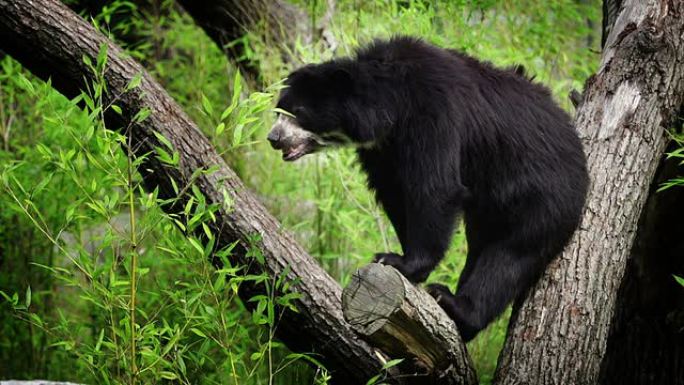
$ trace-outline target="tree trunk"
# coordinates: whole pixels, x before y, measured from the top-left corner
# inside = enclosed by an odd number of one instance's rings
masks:
[[[57,0],[0,0],[0,48],[14,57],[35,74],[44,79],[51,77],[54,88],[71,98],[93,80],[92,71],[83,63],[83,56],[95,58],[101,46],[108,46],[107,67],[104,76],[108,92],[105,96],[104,106],[117,97],[116,103],[124,112],[120,115],[110,111],[105,115],[108,127],[129,127],[123,133],[130,137],[136,156],[145,155],[139,169],[148,190],[158,189],[160,199],[179,199],[177,204],[163,206],[166,211],[181,213],[187,195],[176,197],[176,191],[186,191],[185,187],[192,183],[204,194],[208,204],[219,204],[216,221],[210,224],[219,249],[238,241],[231,256],[236,264],[250,267],[250,273],[263,273],[272,278],[285,277],[291,284],[291,290],[299,294],[294,303],[299,312],[283,310],[277,329],[277,336],[294,351],[319,353],[316,358],[332,371],[336,382],[346,384],[364,383],[382,370],[381,354],[361,339],[344,319],[341,310],[341,288],[293,239],[246,188],[197,128],[160,86],[140,66],[117,47]],[[157,134],[164,136],[172,145],[180,160],[178,167],[168,167],[156,157],[155,147],[164,147],[157,138]],[[242,285],[240,298],[247,299],[265,291],[262,286]],[[254,259],[247,256],[247,249],[255,243],[264,256],[264,264],[254,263]],[[132,118],[143,108],[149,108],[151,113],[144,121],[135,123]],[[125,92],[126,86],[138,74],[143,74],[139,88]],[[196,173],[211,167],[217,170],[210,173]],[[410,374],[420,369],[412,366]]]
[[[281,48],[281,53],[287,61],[293,61],[290,55],[298,38],[304,43],[311,43],[313,34],[308,14],[298,7],[282,0],[218,0],[208,1],[176,0],[182,7],[240,70],[252,82],[258,82],[260,75],[259,64],[248,56],[250,40],[246,38],[249,33],[264,39],[266,44]],[[136,11],[124,9],[124,13],[119,12],[113,15],[110,24],[117,39],[133,47],[141,43],[144,37],[135,29],[116,30],[116,25],[126,21],[136,13],[140,15],[153,15],[165,9],[160,0],[132,0],[136,5]],[[110,0],[73,0],[67,3],[76,12],[94,16],[100,14],[104,6],[109,4]]]
[[[514,311],[505,345],[500,357],[495,380],[496,384],[596,384],[599,378],[599,369],[605,352],[610,322],[613,316],[617,294],[632,246],[640,214],[648,196],[650,184],[667,142],[665,130],[676,115],[684,93],[684,42],[681,37],[684,32],[684,4],[680,1],[633,0],[626,1],[609,36],[598,73],[588,81],[584,100],[577,114],[576,125],[584,142],[592,181],[582,222],[570,245],[548,268],[543,277]]]
[[[661,191],[657,191],[665,183],[684,174],[680,158],[663,156],[651,187],[649,197],[641,216],[637,233],[623,281],[620,289],[600,375],[600,383],[606,385],[667,384],[684,385],[684,288],[674,280],[673,274],[684,275],[684,222],[684,188],[677,186]],[[603,37],[608,35],[617,15],[610,12],[604,12]],[[619,9],[620,0],[604,0],[604,8]],[[683,133],[684,107],[679,113],[678,134]],[[671,140],[667,153],[674,151],[683,144]]]
[[[602,22],[602,27],[601,46],[604,47],[607,40],[611,32],[619,14],[622,9],[623,0],[604,0],[602,6],[603,15]]]
[[[306,44],[312,41],[312,34],[307,13],[293,5],[281,0],[215,0],[210,2],[191,0],[178,0],[184,9],[193,17],[196,22],[207,34],[240,68],[243,72],[256,81],[259,77],[259,65],[251,61],[245,56],[248,51],[248,40],[241,41],[249,32],[261,34],[267,44],[277,47],[283,47],[282,54],[287,61],[291,61],[290,53],[298,37]]]
[[[674,280],[673,274],[684,275],[684,220],[684,187],[675,187],[659,192],[655,191],[663,183],[684,173],[684,167],[679,165],[681,159],[671,158],[662,161],[656,178],[651,188],[652,192],[645,207],[622,286],[619,293],[601,373],[600,383],[606,385],[618,384],[679,385],[684,384],[684,288]],[[679,145],[673,142],[671,149]]]

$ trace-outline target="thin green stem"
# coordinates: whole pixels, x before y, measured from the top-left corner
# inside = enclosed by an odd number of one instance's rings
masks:
[[[127,172],[128,184],[130,231],[131,252],[130,267],[130,304],[131,354],[131,385],[135,385],[137,376],[136,353],[136,324],[135,320],[136,306],[137,276],[136,272],[137,266],[137,240],[135,215],[134,196],[132,149],[132,132],[133,126],[130,124],[128,134],[127,157]]]

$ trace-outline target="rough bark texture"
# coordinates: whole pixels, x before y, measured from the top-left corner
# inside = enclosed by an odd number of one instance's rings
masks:
[[[91,81],[91,72],[83,62],[83,56],[96,57],[101,45],[108,45],[108,65],[105,77],[109,92],[105,105],[115,96],[119,96],[117,103],[124,111],[122,117],[112,112],[106,116],[109,127],[127,127],[135,114],[144,107],[151,108],[151,114],[143,123],[132,124],[126,134],[131,135],[136,154],[151,153],[139,168],[149,189],[158,187],[160,198],[175,198],[171,179],[182,189],[190,183],[197,185],[209,203],[216,202],[222,205],[212,226],[220,247],[238,240],[239,244],[234,251],[235,262],[250,265],[253,272],[263,272],[272,277],[287,276],[293,283],[293,290],[302,295],[295,302],[299,312],[285,311],[278,326],[278,337],[294,350],[321,354],[317,358],[329,367],[339,383],[364,383],[379,371],[382,365],[373,348],[359,338],[344,319],[341,310],[341,288],[292,238],[245,187],[197,128],[160,86],[141,67],[74,13],[57,0],[0,0],[0,48],[14,57],[34,73],[43,78],[51,77],[54,87],[71,98],[85,86],[84,80]],[[169,140],[180,157],[179,169],[167,167],[156,158],[154,148],[163,146],[156,138],[155,131]],[[260,238],[257,245],[266,257],[262,266],[244,254],[256,235]],[[124,94],[125,86],[137,73],[143,73],[141,87]],[[192,182],[191,175],[197,170],[217,166],[217,172],[201,175]],[[249,298],[263,288],[243,286],[240,297]],[[180,205],[165,207],[172,211]],[[229,197],[230,202],[225,202],[224,193]]]
[[[684,92],[684,3],[680,1],[633,0],[626,1],[608,38],[598,73],[588,81],[585,98],[577,114],[576,125],[584,141],[592,182],[582,222],[570,245],[549,267],[541,280],[529,293],[512,317],[507,340],[499,360],[495,384],[594,384],[598,382],[601,362],[604,356],[610,323],[614,312],[616,298],[632,246],[640,214],[648,195],[650,183],[667,142],[665,131],[681,105]]]
[[[605,46],[606,40],[607,40],[619,14],[622,9],[623,0],[604,0],[602,9],[603,11],[602,25],[602,29],[601,46]]]
[[[350,283],[343,291],[342,304],[345,317],[353,328],[375,346],[379,347],[392,358],[404,358],[407,363],[416,364],[424,370],[407,379],[416,384],[438,383],[443,385],[458,384],[469,385],[477,383],[477,378],[464,345],[460,338],[454,323],[442,310],[434,299],[423,290],[415,287],[394,268],[379,264],[369,264],[354,274]]]
[[[249,40],[242,40],[249,32],[264,39],[266,43],[276,47],[282,47],[282,55],[291,62],[290,53],[297,39],[301,39],[303,43],[311,43],[313,33],[309,25],[310,18],[304,10],[283,0],[218,0],[206,1],[178,0],[177,2],[194,20],[240,70],[250,81],[257,82],[259,78],[259,64],[247,56]],[[128,21],[130,17],[157,18],[166,15],[170,8],[162,5],[162,0],[131,0],[136,6],[135,11],[127,8],[113,15],[109,25],[117,40],[125,43],[127,47],[134,47],[150,38],[140,34],[137,30],[129,28],[115,28],[122,22]],[[111,0],[71,0],[66,3],[77,12],[92,16],[100,14],[105,6],[111,5]],[[325,38],[325,31],[322,27],[318,32]]]
[[[311,42],[312,36],[308,15],[302,10],[293,5],[281,0],[216,0],[212,1],[178,0],[181,5],[194,19],[199,26],[203,28],[209,37],[233,60],[238,64],[242,71],[254,79],[258,79],[259,72],[258,65],[244,58],[246,42],[238,41],[249,32],[262,31],[264,39],[275,46],[293,47],[297,38],[302,39],[303,43]],[[289,59],[289,50],[283,50],[283,54]]]
[[[676,282],[672,274],[684,276],[684,220],[684,188],[676,186],[658,192],[664,183],[684,175],[684,167],[680,158],[664,156],[654,178],[648,200],[642,213],[636,237],[617,301],[600,376],[600,383],[606,385],[654,384],[684,384],[684,287]],[[607,36],[617,15],[604,12],[603,35]],[[684,107],[674,128],[680,135],[684,128]],[[604,8],[617,8],[618,0],[604,0]],[[667,153],[676,150],[681,144],[671,140]]]
[[[662,161],[651,189],[651,194],[642,214],[637,235],[617,302],[602,368],[600,383],[606,385],[646,384],[651,385],[684,385],[684,288],[674,280],[673,273],[682,276],[684,272],[684,187],[675,187],[659,192],[655,192],[664,182],[684,174],[684,167],[679,165],[681,159],[671,158]],[[672,150],[678,145],[673,142]]]

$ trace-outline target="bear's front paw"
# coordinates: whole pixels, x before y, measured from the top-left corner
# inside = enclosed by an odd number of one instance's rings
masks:
[[[422,282],[427,278],[427,274],[416,268],[415,264],[411,264],[409,259],[399,254],[389,252],[391,253],[377,253],[374,258],[374,262],[394,267],[397,270],[412,283],[418,283]]]
[[[386,253],[376,253],[374,256],[373,262],[391,266],[395,268],[405,276],[407,276],[405,270],[404,257],[396,253],[388,252]]]
[[[373,262],[391,266],[396,268],[398,270],[403,273],[402,271],[404,259],[402,255],[396,253],[389,252],[385,253],[377,253],[374,255]]]

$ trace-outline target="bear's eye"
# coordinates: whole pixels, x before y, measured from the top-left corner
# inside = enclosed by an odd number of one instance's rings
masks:
[[[302,106],[295,106],[294,108],[293,106],[292,112],[295,116],[296,118],[296,116],[304,114],[306,112],[306,108]]]

